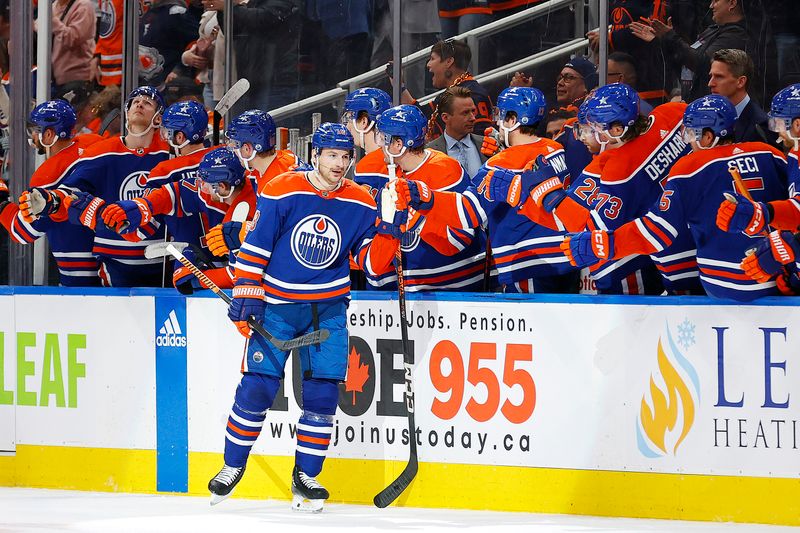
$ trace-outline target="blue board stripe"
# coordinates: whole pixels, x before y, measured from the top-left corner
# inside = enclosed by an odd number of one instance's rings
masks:
[[[188,493],[188,421],[187,398],[187,339],[186,300],[181,296],[156,296],[155,301],[155,347],[156,383],[157,449],[157,491]]]

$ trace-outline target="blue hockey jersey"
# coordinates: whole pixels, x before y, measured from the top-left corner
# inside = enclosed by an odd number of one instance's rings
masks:
[[[787,198],[787,166],[783,153],[764,143],[752,142],[725,145],[687,155],[672,167],[666,187],[659,200],[645,215],[626,224],[615,232],[614,255],[623,255],[635,250],[641,253],[651,253],[669,249],[680,229],[688,225],[697,247],[697,259],[701,282],[710,296],[747,301],[763,296],[779,294],[775,281],[759,283],[746,276],[739,265],[747,249],[754,247],[761,236],[750,237],[742,233],[731,233],[720,230],[716,224],[716,214],[725,191],[736,190],[729,169],[736,168],[755,201],[765,202]]]
[[[338,189],[326,192],[319,191],[312,186],[303,172],[288,172],[268,182],[259,196],[253,222],[254,227],[249,231],[238,253],[235,275],[237,279],[244,278],[262,281],[265,287],[267,303],[302,303],[331,301],[349,298],[350,284],[350,266],[349,259],[351,254],[368,276],[382,275],[389,267],[396,248],[395,240],[376,234],[377,209],[374,201],[365,189],[348,180],[343,180]],[[394,245],[387,248],[383,246],[388,240]]]

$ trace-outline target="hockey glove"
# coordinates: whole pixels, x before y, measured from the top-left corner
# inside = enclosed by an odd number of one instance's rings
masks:
[[[403,232],[403,227],[407,220],[407,212],[398,210],[397,207],[398,196],[392,182],[380,191],[377,198],[377,204],[379,217],[376,223],[378,234],[385,234],[393,237],[399,239]]]
[[[256,322],[262,322],[264,317],[266,303],[264,299],[265,292],[260,282],[248,279],[239,279],[232,291],[233,298],[228,311],[228,316],[234,323],[241,334],[248,338],[252,335],[252,331],[248,323],[248,319],[252,317]]]
[[[493,127],[489,127],[484,130],[483,142],[480,149],[481,153],[487,157],[492,157],[502,150],[499,140],[498,133]]]
[[[195,291],[207,288],[188,268],[181,266],[173,271],[173,285],[181,294],[190,295]],[[182,252],[185,257],[200,269],[204,269],[209,267],[209,265],[197,257],[191,247],[187,247]]]
[[[489,201],[494,201],[505,202],[514,207],[522,205],[527,198],[527,193],[522,186],[521,176],[507,169],[493,168],[488,171],[485,175],[479,189]]]
[[[563,184],[550,163],[541,155],[537,157],[532,169],[523,171],[521,176],[525,186],[530,193],[530,196],[535,203],[545,209],[548,213],[552,213],[555,209],[567,196]]]
[[[777,277],[776,282],[777,287],[781,294],[789,296],[795,296],[800,294],[800,274],[795,268],[794,271],[784,272]]]
[[[135,230],[148,223],[153,219],[152,208],[150,201],[144,198],[137,198],[133,200],[124,200],[108,205],[102,213],[102,218],[104,223],[118,233],[123,234],[134,232]]]
[[[42,216],[47,217],[58,211],[59,208],[66,195],[63,191],[40,188],[33,188],[23,192],[20,196],[19,201],[20,214],[25,221],[30,223]]]
[[[207,246],[212,254],[217,257],[227,257],[231,250],[238,250],[244,240],[246,235],[250,228],[250,223],[246,222],[241,222],[229,221],[213,227],[206,235]]]
[[[746,256],[741,263],[741,267],[747,276],[756,281],[762,283],[768,281],[783,270],[785,265],[793,264],[800,255],[800,243],[790,231],[772,231],[766,238],[760,240],[753,253]]]
[[[398,179],[395,183],[395,187],[398,197],[398,209],[403,209],[408,206],[418,211],[422,211],[426,213],[433,207],[434,200],[434,196],[427,184],[421,181]]]
[[[100,198],[84,192],[77,192],[67,197],[66,202],[69,221],[74,224],[82,225],[87,227],[94,231],[96,227],[97,223],[106,207],[106,202]]]
[[[761,202],[754,202],[736,192],[728,191],[718,210],[716,221],[717,227],[724,231],[735,233],[742,232],[753,237],[764,232],[765,226],[769,224],[771,217],[768,205]],[[734,198],[735,202],[728,199]]]
[[[569,235],[565,239],[560,246],[562,251],[569,260],[570,264],[579,268],[593,265],[597,263],[601,260],[606,260],[613,256],[613,232],[596,230],[594,231],[585,231]]]

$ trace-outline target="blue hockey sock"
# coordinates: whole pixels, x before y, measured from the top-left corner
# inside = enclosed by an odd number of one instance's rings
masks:
[[[225,464],[234,467],[241,467],[245,465],[251,449],[259,435],[265,419],[267,410],[272,404],[280,384],[278,378],[259,374],[248,374],[244,375],[236,391],[235,398],[227,424],[224,456]]]
[[[320,379],[305,379],[303,383],[303,412],[298,423],[297,430],[296,464],[301,471],[312,477],[316,476],[321,472],[330,442],[338,399],[338,386],[335,381]]]

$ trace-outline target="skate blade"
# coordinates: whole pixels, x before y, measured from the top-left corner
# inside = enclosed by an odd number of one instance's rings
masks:
[[[213,506],[221,502],[229,497],[232,493],[232,492],[226,495],[220,495],[212,493],[211,492],[210,505]]]
[[[311,500],[305,499],[301,496],[295,495],[292,501],[292,510],[297,512],[310,513],[322,513],[324,502],[325,500],[320,499],[316,500]]]

